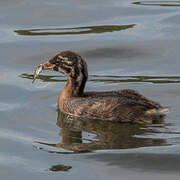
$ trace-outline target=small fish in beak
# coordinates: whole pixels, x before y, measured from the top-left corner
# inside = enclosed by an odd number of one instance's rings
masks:
[[[37,78],[37,77],[43,69],[43,65],[41,63],[35,70],[33,79],[32,84],[34,83]]]
[[[33,84],[42,70],[53,70],[53,69],[55,66],[55,64],[53,64],[48,61],[49,62],[43,63],[45,64],[40,64],[35,70],[33,79],[32,84]]]

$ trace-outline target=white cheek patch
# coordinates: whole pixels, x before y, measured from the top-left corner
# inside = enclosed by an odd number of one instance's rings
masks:
[[[71,71],[69,72],[68,72],[64,69],[60,67],[58,67],[58,71],[64,74],[69,75],[73,72],[72,71],[72,68],[68,66],[65,66],[66,68],[71,69]]]
[[[68,59],[69,58],[65,57],[59,55],[58,58],[60,58],[62,60],[67,61]]]
[[[72,62],[70,61],[69,60],[67,57],[58,56],[57,59],[63,63],[65,63],[71,65],[72,65]]]
[[[58,66],[58,71],[64,74],[66,74],[65,70],[64,70],[59,67]]]
[[[72,65],[72,61],[66,60],[67,61],[63,61],[65,60],[61,61],[71,66]]]

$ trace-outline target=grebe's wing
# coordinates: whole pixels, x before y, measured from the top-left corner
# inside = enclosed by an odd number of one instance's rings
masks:
[[[146,112],[153,109],[157,109],[157,107],[152,105],[153,104],[149,103],[139,100],[139,101],[135,99],[131,98],[127,98],[119,96],[120,97],[114,97],[106,96],[108,97],[102,96],[97,97],[95,96],[91,96],[87,97],[78,97],[72,98],[66,102],[64,103],[62,111],[68,114],[73,115],[78,117],[89,118],[106,120],[113,121],[130,122],[137,121],[137,118],[144,116]]]

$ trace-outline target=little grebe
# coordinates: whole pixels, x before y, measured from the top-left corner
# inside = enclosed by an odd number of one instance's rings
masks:
[[[164,116],[164,114],[168,109],[161,106],[161,105],[147,98],[135,91],[131,89],[126,89],[117,91],[97,92],[84,92],[84,90],[88,76],[87,65],[80,55],[70,51],[63,51],[55,56],[47,62],[42,65],[42,70],[52,70],[61,72],[67,76],[67,82],[64,88],[60,94],[58,100],[58,108],[63,112],[74,116],[91,119],[99,119],[111,121],[127,122],[136,123],[151,123],[159,120],[159,118]]]

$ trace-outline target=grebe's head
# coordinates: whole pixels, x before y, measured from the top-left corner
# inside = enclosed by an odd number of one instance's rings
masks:
[[[74,79],[81,78],[81,76],[82,76],[87,79],[88,77],[87,65],[85,61],[83,60],[81,56],[71,51],[61,51],[63,52],[59,53],[52,58],[47,62],[44,64],[43,65],[43,70],[51,70],[58,71],[66,75],[66,76]]]
[[[82,94],[83,91],[87,80],[88,78],[87,64],[86,63],[82,58],[80,55],[71,51],[62,51],[62,52],[58,54],[52,58],[47,62],[42,65],[42,69],[45,70],[51,70],[58,71],[66,75],[69,81],[73,83],[77,88],[80,94]]]

